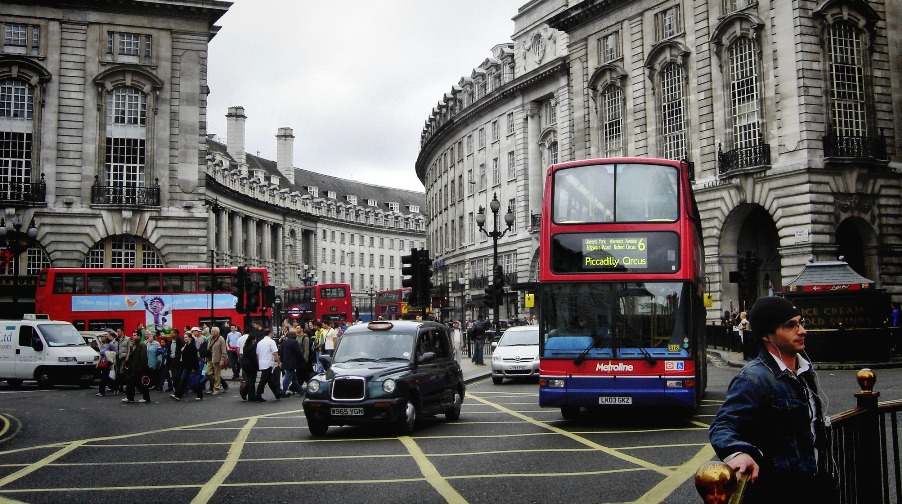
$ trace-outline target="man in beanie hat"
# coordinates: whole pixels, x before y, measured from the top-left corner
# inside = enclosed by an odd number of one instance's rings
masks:
[[[783,297],[762,297],[757,300],[748,315],[752,333],[763,344],[758,356],[743,367],[730,383],[725,400],[709,429],[709,439],[718,456],[737,472],[749,474],[751,484],[745,492],[744,503],[807,502],[838,503],[835,480],[827,469],[828,456],[822,399],[818,394],[816,377],[811,364],[804,354],[806,332],[798,309]]]

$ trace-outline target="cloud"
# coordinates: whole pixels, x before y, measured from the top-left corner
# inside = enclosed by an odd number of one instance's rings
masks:
[[[246,151],[275,160],[275,136],[279,127],[292,127],[295,136],[294,163],[297,167],[380,185],[423,191],[414,171],[422,128],[433,107],[454,84],[491,54],[493,45],[509,42],[515,27],[511,19],[524,0],[458,0],[452,3],[426,0],[335,1],[237,0],[217,24],[222,28],[210,43],[207,80],[211,90],[208,102],[208,132],[226,137],[225,115],[229,106],[242,105],[247,116]]]

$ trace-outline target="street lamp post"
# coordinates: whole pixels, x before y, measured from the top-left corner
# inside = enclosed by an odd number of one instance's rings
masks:
[[[13,265],[13,274],[14,280],[12,292],[13,305],[18,313],[19,311],[19,300],[18,296],[19,290],[19,258],[21,254],[25,252],[32,241],[36,238],[38,231],[33,217],[28,227],[24,233],[21,229],[23,224],[22,219],[18,214],[14,214],[11,219],[13,229],[11,230],[6,227],[5,219],[0,218],[0,240],[4,243],[6,250],[3,259],[4,264],[12,259]],[[16,315],[22,316],[21,312]]]
[[[316,285],[317,281],[316,274],[315,270],[308,265],[304,264],[302,273],[300,273],[303,284],[306,286]]]
[[[372,285],[366,290],[366,294],[370,297],[370,323],[375,319],[374,312],[374,300],[376,292],[374,287],[376,286]]]
[[[498,262],[498,240],[505,235],[507,231],[511,230],[515,219],[512,208],[509,206],[504,217],[506,227],[503,231],[499,231],[499,212],[501,204],[497,197],[497,193],[494,192],[492,201],[488,204],[493,214],[493,231],[487,232],[484,226],[486,219],[485,208],[480,206],[476,217],[476,221],[480,231],[493,240],[493,274],[497,270]],[[493,300],[493,324],[496,334],[499,329],[499,300],[497,296]]]
[[[282,308],[282,299],[280,295],[276,295],[273,299],[273,310],[274,320],[271,324],[271,326],[277,329],[277,333],[281,335]]]

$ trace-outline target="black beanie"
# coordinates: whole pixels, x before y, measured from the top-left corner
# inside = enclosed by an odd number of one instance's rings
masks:
[[[772,296],[758,298],[749,312],[748,317],[754,336],[759,339],[774,332],[778,326],[797,316],[801,315],[800,311],[789,301],[782,297]]]

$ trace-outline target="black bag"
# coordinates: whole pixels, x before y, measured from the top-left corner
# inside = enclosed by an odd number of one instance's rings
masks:
[[[240,383],[239,388],[239,392],[242,399],[243,400],[247,400],[248,394],[247,388],[247,384],[246,380],[241,380]]]
[[[281,367],[277,366],[272,369],[270,377],[270,386],[275,390],[281,390]]]

